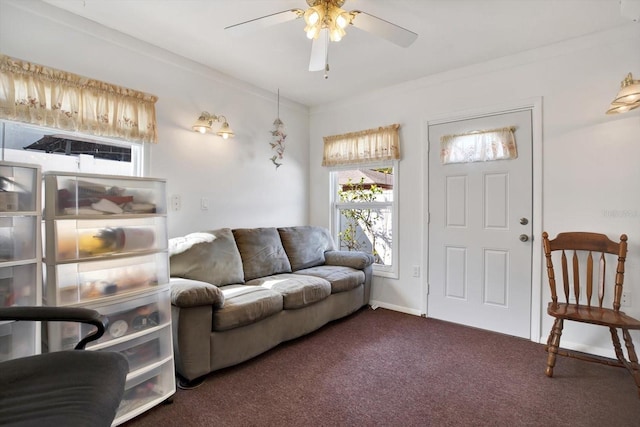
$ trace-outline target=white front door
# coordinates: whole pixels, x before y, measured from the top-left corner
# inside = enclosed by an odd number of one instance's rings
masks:
[[[428,203],[429,207],[428,242],[428,289],[427,316],[525,338],[530,338],[532,253],[532,126],[531,109],[438,124],[429,125],[429,170]],[[440,159],[440,138],[444,135],[499,128],[515,126],[515,136],[518,155],[517,159],[442,165]]]

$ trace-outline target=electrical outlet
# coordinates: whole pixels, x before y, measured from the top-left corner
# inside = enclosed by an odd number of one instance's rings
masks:
[[[209,208],[209,199],[205,197],[202,197],[201,200],[201,210],[208,210]]]
[[[181,196],[179,195],[172,195],[171,198],[171,209],[174,211],[179,211],[181,208]]]
[[[630,307],[632,304],[631,292],[630,292],[627,291],[622,293],[621,302],[621,306],[628,307]]]
[[[418,265],[414,265],[413,268],[413,277],[418,278],[420,277],[420,266]]]

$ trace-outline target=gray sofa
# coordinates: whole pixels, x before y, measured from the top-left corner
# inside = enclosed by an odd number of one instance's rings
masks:
[[[206,238],[176,250],[170,243],[170,262],[173,336],[176,367],[183,389],[199,385],[206,374],[247,360],[281,343],[314,331],[329,322],[354,312],[369,302],[373,256],[360,252],[337,251],[330,233],[322,227],[300,226],[283,228],[221,229],[197,234]]]

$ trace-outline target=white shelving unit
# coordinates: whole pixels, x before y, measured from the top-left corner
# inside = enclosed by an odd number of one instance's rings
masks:
[[[45,272],[43,302],[51,306],[78,306],[92,308],[109,318],[109,328],[102,338],[88,346],[88,350],[104,350],[120,352],[128,358],[130,368],[123,400],[113,425],[119,425],[169,398],[175,393],[175,380],[172,343],[166,213],[166,182],[158,179],[57,172],[44,172]],[[47,326],[47,351],[56,351],[71,348],[89,331],[87,326],[74,323],[58,323]]]
[[[0,306],[24,306],[41,304],[41,242],[40,225],[41,169],[37,165],[0,161]],[[37,322],[0,322],[0,361],[23,357],[40,353],[40,328]]]

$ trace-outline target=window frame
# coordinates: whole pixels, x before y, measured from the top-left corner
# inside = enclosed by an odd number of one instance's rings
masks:
[[[392,246],[391,251],[392,261],[391,265],[387,265],[373,264],[373,275],[388,278],[398,279],[399,263],[398,258],[399,238],[398,196],[399,170],[399,160],[388,160],[379,162],[339,166],[329,168],[330,213],[330,228],[332,236],[340,251],[339,229],[340,225],[340,210],[346,207],[355,206],[362,208],[373,208],[386,207],[390,206],[392,218],[391,224]],[[384,168],[387,167],[393,167],[393,202],[346,203],[338,201],[337,181],[338,177],[338,172],[347,170]]]

